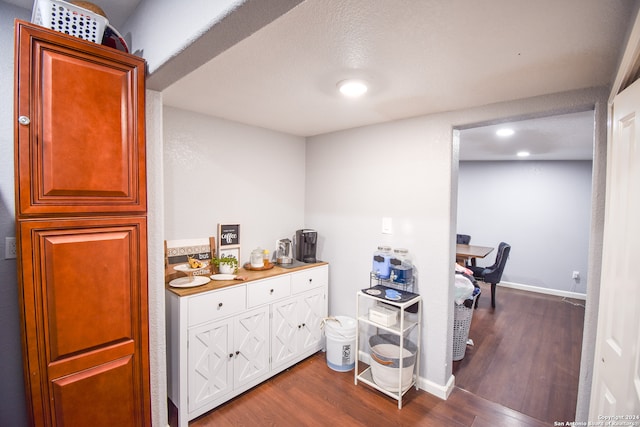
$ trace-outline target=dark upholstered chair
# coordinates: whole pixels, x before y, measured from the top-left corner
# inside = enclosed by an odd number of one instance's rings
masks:
[[[478,280],[491,284],[491,304],[494,309],[495,307],[495,298],[496,286],[500,281],[510,252],[511,246],[505,242],[501,242],[498,247],[494,264],[490,266],[486,267],[469,266],[467,267],[473,271],[473,276]]]
[[[457,235],[457,239],[456,243],[458,244],[462,244],[469,245],[470,243],[471,237],[470,235],[458,234]]]

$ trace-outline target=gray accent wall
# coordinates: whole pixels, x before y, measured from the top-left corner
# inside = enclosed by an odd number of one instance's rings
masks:
[[[460,162],[459,168],[457,229],[459,233],[472,235],[471,244],[496,247],[502,240],[513,246],[501,281],[510,283],[566,292],[585,294],[588,275],[588,257],[591,211],[592,161],[523,161]],[[478,265],[490,265],[495,260],[495,251],[482,260],[478,260]],[[581,277],[575,281],[572,277],[573,271],[578,271]]]
[[[24,397],[24,387],[22,363],[19,306],[18,301],[17,268],[15,259],[5,259],[4,248],[4,236],[16,236],[15,223],[13,113],[14,18],[29,20],[32,12],[0,1],[0,82],[0,155],[0,236],[1,240],[0,273],[0,376],[2,384],[0,388],[0,426],[27,426],[27,416]]]

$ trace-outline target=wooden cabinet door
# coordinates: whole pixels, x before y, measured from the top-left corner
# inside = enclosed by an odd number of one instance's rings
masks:
[[[146,195],[144,93],[145,64],[143,59],[92,43],[26,23],[17,20],[15,69],[16,79],[16,116],[15,133],[17,137],[16,156],[17,212],[24,216],[40,216],[54,214],[109,213],[113,212],[142,213],[146,212]]]
[[[147,263],[146,246],[139,243],[146,241],[146,217],[120,217],[118,218],[23,221],[19,223],[21,301],[24,312],[23,332],[27,384],[35,425],[70,426],[82,425],[101,426],[135,426],[150,425],[149,368],[148,364]]]

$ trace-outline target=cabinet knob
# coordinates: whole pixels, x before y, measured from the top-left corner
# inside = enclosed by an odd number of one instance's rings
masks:
[[[20,116],[18,119],[18,120],[21,125],[25,125],[25,126],[30,124],[30,118],[26,116]]]
[[[234,354],[232,353],[230,353],[229,356],[230,359],[233,358]]]
[[[301,329],[302,327],[302,325],[298,325],[298,329]]]
[[[304,323],[303,322],[302,327],[305,327],[306,325],[306,323]]]
[[[270,289],[270,293],[273,294],[274,293],[274,289]]]
[[[313,279],[311,278],[309,278],[309,283],[312,283]]]
[[[218,308],[220,308],[224,305],[223,304],[221,301],[218,305]]]
[[[236,351],[235,354],[237,357],[240,353],[240,351]]]

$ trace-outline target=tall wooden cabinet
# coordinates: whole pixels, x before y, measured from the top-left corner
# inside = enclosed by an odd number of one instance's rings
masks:
[[[145,63],[143,59],[21,21],[15,21],[15,161],[18,270],[21,304],[24,370],[31,424],[38,426],[151,426],[148,342],[147,242],[144,95]]]

